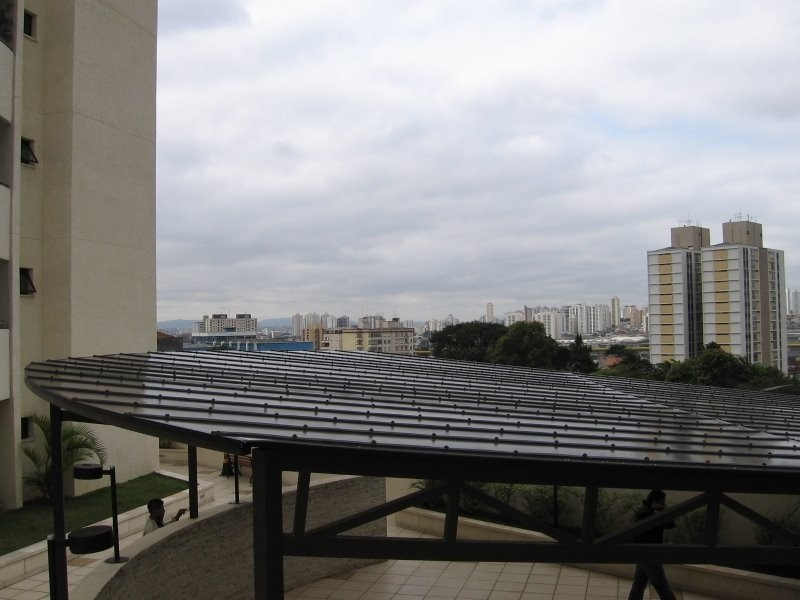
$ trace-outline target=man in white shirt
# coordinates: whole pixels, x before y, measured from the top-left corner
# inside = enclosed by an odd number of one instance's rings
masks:
[[[180,508],[171,520],[164,522],[165,511],[163,499],[153,498],[147,504],[149,515],[143,531],[143,536],[169,523],[177,522],[186,511],[186,508]]]

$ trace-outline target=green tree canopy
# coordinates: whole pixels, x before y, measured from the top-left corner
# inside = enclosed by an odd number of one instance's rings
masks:
[[[573,342],[570,343],[568,350],[568,369],[573,372],[587,373],[591,373],[597,370],[597,364],[592,357],[591,351],[591,347],[583,342],[582,336],[578,334]]]
[[[449,326],[440,331],[434,333],[430,338],[432,353],[435,357],[459,360],[467,360],[481,362],[487,362],[487,351],[509,330],[504,325],[493,323],[468,322]]]
[[[762,390],[773,388],[782,393],[800,394],[800,385],[777,368],[748,363],[745,359],[725,351],[717,344],[711,341],[698,356],[682,361],[671,362],[666,365],[659,365],[665,373],[664,380],[670,381],[731,388]]]
[[[511,326],[505,334],[496,343],[487,355],[490,362],[511,365],[550,369],[565,369],[569,361],[569,353],[560,348],[554,339],[547,335],[543,324],[538,322],[518,322]]]

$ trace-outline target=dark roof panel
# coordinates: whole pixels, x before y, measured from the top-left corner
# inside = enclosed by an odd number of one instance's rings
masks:
[[[309,443],[339,447],[398,449],[425,454],[463,452],[496,456],[636,462],[649,461],[674,464],[800,469],[800,402],[795,397],[604,377],[494,365],[372,353],[180,352],[102,356],[33,363],[26,368],[28,385],[50,401],[83,417],[202,446],[238,449],[277,443]]]

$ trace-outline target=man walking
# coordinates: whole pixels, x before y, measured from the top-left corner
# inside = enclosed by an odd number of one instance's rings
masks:
[[[657,592],[661,600],[676,600],[671,590],[662,564],[637,564],[633,584],[627,600],[642,600],[644,592],[649,582]],[[662,511],[665,507],[666,493],[660,490],[651,490],[636,513],[636,521],[642,520]],[[644,543],[663,543],[663,530],[676,527],[673,520],[639,534],[633,541]]]

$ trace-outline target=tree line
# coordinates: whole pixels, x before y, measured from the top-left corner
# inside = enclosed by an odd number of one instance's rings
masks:
[[[606,368],[600,369],[592,356],[592,350],[579,335],[567,346],[560,345],[545,332],[544,324],[537,322],[518,322],[510,327],[493,323],[468,322],[447,327],[431,336],[430,340],[433,356],[442,358],[502,364],[603,375],[656,380],[741,389],[768,390],[800,395],[800,384],[775,367],[753,364],[740,357],[724,351],[718,344],[711,342],[697,356],[681,361],[672,361],[655,365],[636,351],[621,345],[612,345],[605,352],[611,360]]]

